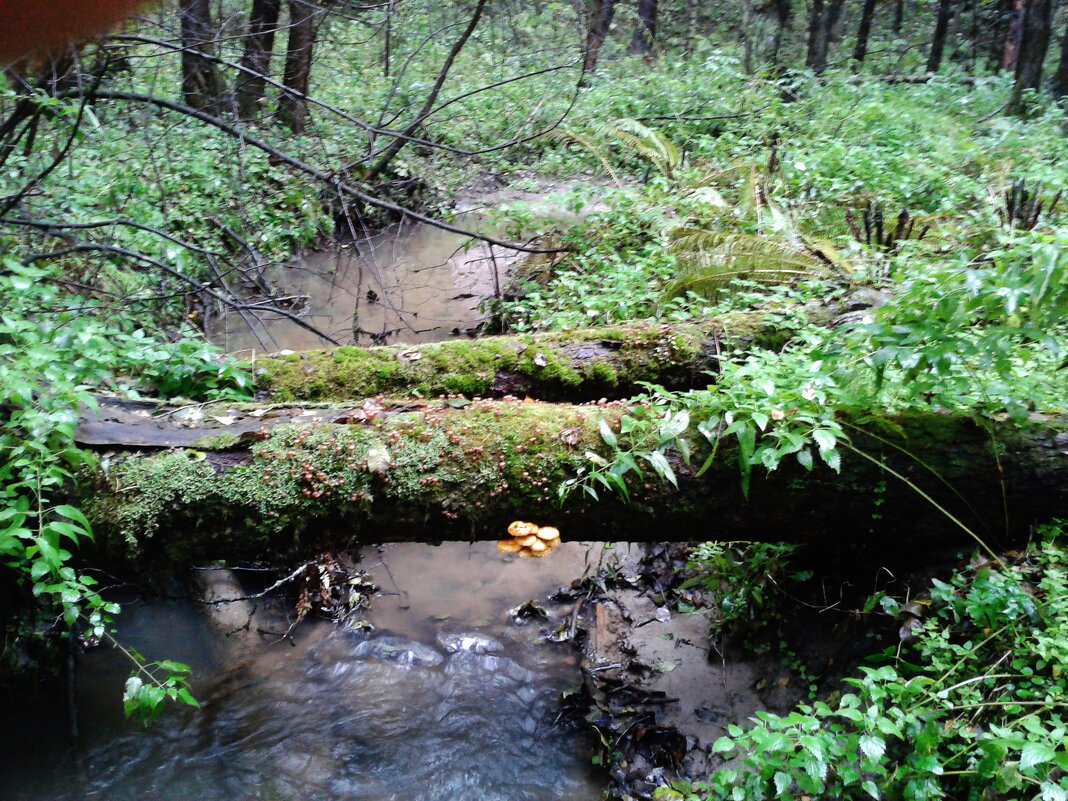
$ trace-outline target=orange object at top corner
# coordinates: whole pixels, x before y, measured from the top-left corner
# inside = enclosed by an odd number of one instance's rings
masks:
[[[80,41],[107,30],[144,4],[146,0],[0,0],[0,62],[8,63],[31,54],[59,47],[72,42]]]

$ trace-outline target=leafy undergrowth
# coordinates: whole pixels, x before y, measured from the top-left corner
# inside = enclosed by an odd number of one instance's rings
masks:
[[[74,445],[78,409],[95,406],[93,391],[119,392],[136,397],[138,392],[201,399],[245,397],[251,380],[241,369],[218,360],[217,350],[189,338],[173,344],[162,340],[128,315],[85,298],[60,292],[56,287],[62,276],[5,259],[0,277],[0,483],[0,563],[10,569],[17,586],[16,594],[37,603],[39,621],[54,621],[32,631],[9,628],[0,642],[0,670],[15,662],[27,646],[19,638],[48,637],[61,632],[61,625],[82,628],[91,636],[109,638],[107,623],[119,609],[96,592],[96,579],[75,569],[73,550],[94,535],[83,513],[63,501],[77,470],[93,463],[92,455]],[[167,696],[191,704],[185,679],[188,669],[176,663],[147,664],[135,652],[125,651],[135,665],[126,700],[128,713],[153,716]]]
[[[760,712],[747,726],[734,725],[711,748],[725,763],[704,781],[661,788],[656,797],[665,801],[689,801],[821,798],[858,799],[992,799],[1029,798],[1056,801],[1068,798],[1068,674],[1068,554],[1065,523],[1045,525],[1024,553],[1006,554],[1000,562],[978,557],[946,581],[933,580],[926,596],[902,601],[883,596],[882,609],[901,620],[901,643],[872,659],[844,689],[782,715]]]

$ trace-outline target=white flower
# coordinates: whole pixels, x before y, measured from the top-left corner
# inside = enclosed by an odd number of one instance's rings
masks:
[[[802,388],[801,394],[802,398],[806,400],[811,401],[815,400],[816,396],[816,392],[815,388],[811,385],[807,385]]]
[[[775,421],[781,421],[785,419],[785,413],[780,409],[772,409],[770,417]]]

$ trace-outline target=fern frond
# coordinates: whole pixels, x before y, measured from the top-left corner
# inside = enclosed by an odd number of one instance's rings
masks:
[[[596,141],[588,137],[568,129],[561,128],[553,132],[551,136],[560,141],[577,144],[585,148],[599,160],[618,188],[623,186],[622,182]]]
[[[715,232],[691,227],[682,227],[673,232],[670,250],[676,256],[679,274],[663,288],[665,300],[693,292],[713,300],[732,280],[745,279],[767,283],[785,283],[803,276],[832,275],[833,271],[826,261],[802,246],[748,234]]]

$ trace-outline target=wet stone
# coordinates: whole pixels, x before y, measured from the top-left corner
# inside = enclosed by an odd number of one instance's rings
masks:
[[[499,641],[491,637],[474,633],[444,633],[437,636],[438,644],[449,653],[456,653],[460,651],[469,651],[478,654],[495,653],[503,651],[504,647]]]
[[[384,635],[358,643],[352,654],[358,658],[373,658],[408,666],[431,667],[442,664],[444,657],[436,650],[421,643],[387,635]]]

